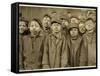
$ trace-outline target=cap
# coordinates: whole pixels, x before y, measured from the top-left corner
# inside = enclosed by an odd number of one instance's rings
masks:
[[[68,29],[74,28],[78,28],[78,24],[76,23],[70,23],[68,27]]]
[[[61,21],[58,19],[54,19],[56,20],[51,21],[51,26],[54,22],[55,23],[61,24]]]
[[[60,20],[65,20],[69,21],[67,14],[64,14],[60,16]]]

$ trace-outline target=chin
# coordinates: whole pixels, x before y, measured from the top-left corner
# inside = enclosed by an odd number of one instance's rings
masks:
[[[54,33],[60,33],[58,31]]]

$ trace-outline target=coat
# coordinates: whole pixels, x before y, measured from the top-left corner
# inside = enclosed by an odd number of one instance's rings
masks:
[[[96,64],[96,33],[95,32],[91,33],[85,32],[87,33],[83,35],[85,36],[83,36],[85,41],[86,41],[86,46],[88,46],[88,66],[95,66]]]
[[[67,49],[69,52],[68,56],[69,54],[69,60],[68,58],[69,62],[70,67],[84,66],[86,66],[88,61],[88,57],[87,59],[88,55],[87,47],[85,47],[85,43],[82,37],[79,35],[76,39],[72,38],[70,37],[72,36],[68,36],[67,39],[68,43],[67,41]]]
[[[25,59],[24,60],[24,64],[25,70],[30,70],[37,69],[41,69],[42,65],[42,60],[43,46],[43,39],[44,37],[40,35],[36,36],[37,37],[33,37],[30,35],[26,36],[24,36],[24,42],[23,40],[24,43],[23,48],[24,46],[24,51],[23,49]]]
[[[68,62],[67,58],[68,60],[67,54],[66,45],[66,41],[65,36],[60,34],[60,35],[61,36],[57,37],[53,34],[49,34],[45,40],[44,47],[43,59],[42,62],[43,68],[56,68],[63,67],[67,66],[67,60]]]
[[[24,69],[24,65],[23,60],[24,62],[23,50],[23,35],[19,35],[19,69],[22,70]]]

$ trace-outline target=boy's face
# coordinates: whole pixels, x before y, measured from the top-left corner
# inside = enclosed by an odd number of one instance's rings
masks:
[[[92,20],[88,20],[87,22],[86,20],[85,27],[87,30],[88,31],[90,31],[94,29],[95,28],[95,24]]]
[[[68,14],[69,19],[72,15],[71,13],[68,13]]]
[[[69,24],[67,20],[62,20],[62,24],[64,28],[65,26],[67,28]]]
[[[73,28],[70,30],[70,34],[73,38],[74,37],[78,36],[78,29],[77,28]]]
[[[19,33],[22,34],[26,31],[28,27],[26,26],[26,22],[22,21],[19,21]]]
[[[88,13],[88,18],[92,18],[95,22],[96,20],[96,13],[94,12],[89,14]]]
[[[35,34],[40,31],[40,26],[38,22],[36,21],[31,21],[29,27],[30,32],[34,34]]]
[[[86,31],[85,24],[84,23],[80,23],[79,26],[79,30],[82,34],[83,33]]]
[[[51,27],[53,33],[59,33],[61,30],[61,25],[57,23],[53,23]]]
[[[79,22],[77,18],[71,18],[71,23],[78,23]]]
[[[46,30],[49,28],[51,23],[51,19],[48,17],[44,17],[43,20],[43,29]]]

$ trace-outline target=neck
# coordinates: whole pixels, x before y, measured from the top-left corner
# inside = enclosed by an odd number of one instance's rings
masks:
[[[54,35],[58,35],[62,32],[53,32]]]
[[[31,32],[31,34],[29,34],[33,37],[36,37],[38,35],[38,31],[37,33]]]
[[[72,36],[74,37],[71,36],[72,39],[75,40],[78,38],[78,34],[77,36]]]

